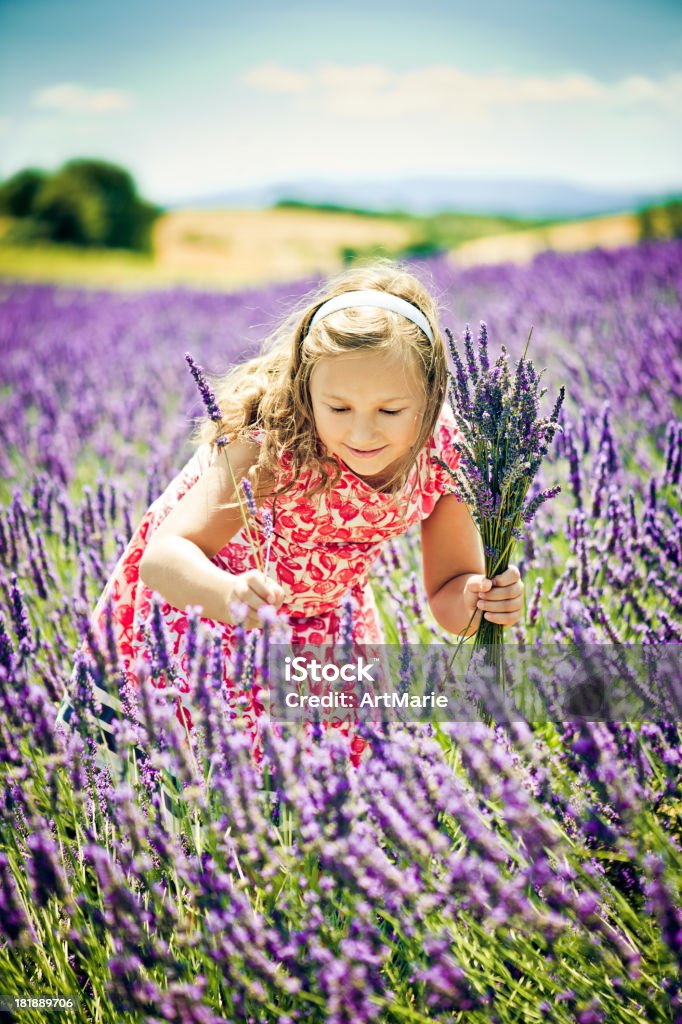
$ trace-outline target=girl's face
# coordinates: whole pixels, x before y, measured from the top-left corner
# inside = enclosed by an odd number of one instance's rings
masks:
[[[360,351],[320,358],[311,372],[310,393],[318,436],[329,452],[336,455],[357,475],[367,479],[369,483],[379,485],[390,477],[417,440],[425,411],[425,402],[416,376],[397,357],[385,352]]]

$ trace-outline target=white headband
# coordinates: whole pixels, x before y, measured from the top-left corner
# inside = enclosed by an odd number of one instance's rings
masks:
[[[309,329],[313,327],[318,321],[334,312],[347,308],[364,306],[369,307],[383,308],[399,313],[417,325],[424,333],[432,344],[434,340],[432,331],[427,319],[421,311],[411,303],[389,292],[368,289],[366,290],[348,291],[332,298],[326,302],[317,310],[310,323]]]

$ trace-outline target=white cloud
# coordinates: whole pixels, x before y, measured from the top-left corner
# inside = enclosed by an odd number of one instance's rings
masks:
[[[630,76],[620,81],[613,89],[614,94],[617,99],[630,102],[647,101],[679,111],[679,107],[682,102],[682,72],[669,73],[663,80],[655,80],[642,75]]]
[[[246,84],[265,91],[286,93],[307,91],[311,83],[311,76],[293,70],[272,65],[260,65],[250,70],[242,77],[242,81]]]
[[[120,90],[98,89],[86,87],[75,83],[60,83],[45,88],[35,93],[32,99],[32,105],[37,108],[73,112],[106,113],[129,109],[133,104],[133,100],[129,93]]]
[[[606,83],[588,75],[574,73],[551,77],[470,73],[448,65],[432,66],[410,71],[395,72],[384,66],[374,64],[350,66],[323,64],[306,73],[270,64],[253,68],[241,78],[245,84],[264,91],[283,93],[295,93],[310,97],[316,105],[322,106],[330,113],[353,118],[374,118],[414,113],[453,112],[459,108],[477,111],[487,108],[507,108],[524,104],[545,104],[562,105],[584,101],[618,105],[645,101],[662,106],[678,103],[682,98],[682,74],[674,73],[661,80],[642,76],[632,76],[613,83]]]

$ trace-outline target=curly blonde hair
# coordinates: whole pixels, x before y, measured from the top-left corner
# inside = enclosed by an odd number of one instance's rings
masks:
[[[206,416],[196,424],[189,441],[192,445],[215,444],[221,433],[231,440],[249,440],[252,429],[263,429],[264,437],[253,477],[274,479],[281,470],[283,453],[290,457],[289,481],[277,490],[268,492],[268,496],[279,496],[287,492],[307,469],[312,470],[311,483],[302,498],[331,490],[340,477],[343,468],[325,453],[317,436],[309,387],[312,370],[320,358],[361,349],[401,355],[413,375],[417,366],[425,399],[425,411],[421,429],[408,457],[386,484],[386,490],[394,496],[405,484],[421,450],[433,432],[447,392],[447,360],[445,343],[439,328],[439,306],[427,287],[400,262],[387,258],[374,258],[368,264],[351,266],[303,297],[279,326],[264,340],[259,354],[233,367],[224,375],[211,380],[222,418],[222,427]],[[308,329],[316,310],[327,300],[348,290],[375,289],[393,293],[418,307],[430,323],[435,341],[432,345],[420,328],[402,315],[382,308],[348,308],[329,315]]]

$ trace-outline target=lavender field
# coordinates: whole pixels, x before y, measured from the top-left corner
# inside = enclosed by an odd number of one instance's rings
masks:
[[[59,1019],[80,1021],[275,1022],[575,1022],[582,1024],[682,1021],[682,807],[679,722],[442,723],[438,728],[396,727],[373,739],[373,756],[356,771],[339,755],[344,738],[326,733],[311,751],[292,738],[267,737],[267,761],[276,799],[262,801],[243,735],[229,724],[221,704],[219,650],[193,619],[193,682],[206,723],[187,754],[174,727],[168,693],[143,686],[139,719],[118,729],[118,748],[131,751],[122,776],[95,767],[92,698],[85,675],[71,692],[74,654],[102,587],[142,515],[192,453],[186,440],[201,403],[183,359],[187,350],[212,374],[250,354],[316,279],[232,295],[176,290],[127,295],[0,282],[0,462],[0,695],[0,995],[79,994],[79,1004]],[[503,343],[514,360],[534,327],[528,357],[544,368],[549,397],[567,386],[561,426],[536,488],[560,483],[561,494],[543,507],[514,554],[526,584],[526,622],[508,631],[509,643],[681,644],[682,506],[682,241],[573,255],[542,254],[530,264],[456,270],[441,258],[413,266],[444,305],[442,323],[456,338],[485,320],[492,358]],[[417,532],[387,546],[371,577],[388,641],[420,643],[446,639],[430,616],[422,586]],[[165,770],[180,781],[181,828],[170,826],[155,785]],[[79,711],[77,729],[55,726],[56,709],[68,688]],[[117,691],[116,651],[107,651],[98,684]],[[17,1020],[43,1021],[44,1007],[19,1009]],[[163,734],[160,753],[132,756]]]

